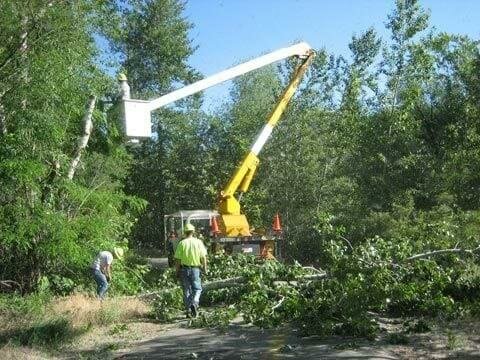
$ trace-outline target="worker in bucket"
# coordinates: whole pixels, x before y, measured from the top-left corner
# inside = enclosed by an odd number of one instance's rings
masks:
[[[112,277],[111,267],[113,262],[114,255],[116,259],[122,259],[124,254],[123,248],[115,247],[113,250],[113,254],[109,251],[100,251],[95,258],[91,266],[93,276],[97,285],[97,295],[100,300],[103,300],[107,291],[110,282]]]
[[[176,263],[177,276],[181,280],[184,298],[184,303],[187,317],[197,317],[200,297],[202,289],[201,284],[201,268],[205,274],[207,271],[207,251],[202,241],[194,236],[195,228],[192,224],[187,223],[184,229],[186,237],[178,243],[174,256]]]

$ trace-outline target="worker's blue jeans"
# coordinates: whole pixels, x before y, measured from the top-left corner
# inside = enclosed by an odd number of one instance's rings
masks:
[[[200,269],[197,267],[187,267],[181,266],[181,275],[183,291],[184,299],[184,304],[187,311],[189,310],[192,305],[198,306],[202,289],[201,284],[200,273]]]
[[[97,284],[97,294],[100,299],[103,299],[108,288],[108,283],[105,275],[101,271],[96,269],[92,269],[94,278]]]

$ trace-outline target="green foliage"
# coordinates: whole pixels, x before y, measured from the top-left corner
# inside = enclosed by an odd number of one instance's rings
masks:
[[[288,265],[275,261],[258,262],[254,257],[240,255],[233,257],[211,257],[211,271],[206,280],[223,279],[240,276],[247,280],[245,284],[232,288],[208,291],[208,304],[223,304],[222,308],[216,307],[213,312],[206,312],[197,319],[192,322],[192,326],[223,327],[240,313],[245,321],[263,327],[275,327],[292,320],[306,334],[335,334],[373,337],[379,327],[365,312],[369,307],[368,301],[359,301],[367,291],[357,279],[352,279],[351,283],[346,284],[333,280],[319,286],[314,285],[320,283],[302,283],[301,277],[310,273],[298,264]],[[156,317],[165,320],[171,320],[177,315],[183,304],[180,287],[174,287],[174,281],[167,274],[161,281],[160,292],[154,303],[154,313]],[[300,281],[300,285],[292,285],[287,281]],[[285,284],[275,285],[274,281],[282,280]],[[350,293],[345,297],[345,291]],[[338,300],[343,296],[342,302]]]
[[[479,299],[480,291],[480,266],[476,263],[468,262],[465,266],[464,271],[458,274],[458,277],[450,284],[449,288],[449,292],[454,299],[459,300],[474,300]]]
[[[236,309],[232,306],[224,308],[215,308],[211,311],[207,312],[201,312],[197,318],[192,318],[188,325],[195,328],[226,328],[235,317],[238,313]]]
[[[152,313],[156,319],[167,322],[174,319],[184,307],[183,304],[183,295],[180,287],[176,287],[177,281],[174,269],[169,269],[163,273],[158,281],[158,289],[161,289],[160,295],[155,297],[152,303]]]
[[[135,161],[125,182],[127,192],[148,200],[149,204],[145,212],[134,229],[131,240],[131,247],[159,247],[163,239],[163,215],[176,211],[180,208],[192,208],[211,207],[213,194],[211,188],[214,177],[214,164],[207,161],[211,156],[206,153],[203,134],[208,131],[208,117],[199,111],[200,95],[196,95],[175,103],[175,109],[162,109],[153,115],[153,129],[159,136],[154,140],[144,142],[138,149],[131,149]],[[119,57],[121,70],[127,74],[134,98],[148,98],[157,97],[170,91],[182,84],[188,84],[199,79],[199,75],[188,63],[188,59],[196,49],[189,37],[189,32],[193,26],[184,16],[185,2],[180,0],[152,0],[148,1],[126,1],[116,13],[122,19],[120,29],[110,37],[113,49]]]
[[[45,313],[47,305],[51,299],[51,294],[44,292],[38,292],[27,296],[21,297],[16,294],[2,294],[0,297],[0,312],[3,316],[7,316],[7,321],[15,321],[15,319],[22,319],[27,321],[31,320],[33,321],[41,318]]]
[[[174,319],[183,308],[183,297],[181,288],[180,287],[171,290],[169,289],[164,290],[161,295],[154,300],[153,306],[153,310],[156,319],[163,321],[170,321]]]
[[[101,98],[113,88],[113,81],[99,68],[96,58],[97,53],[94,37],[97,31],[102,31],[102,21],[106,19],[109,2],[78,1],[74,4],[35,2],[20,7],[17,2],[8,0],[1,3],[0,87],[5,90],[0,94],[0,185],[3,190],[0,196],[0,250],[3,265],[0,269],[0,279],[15,280],[20,291],[27,292],[43,287],[64,294],[89,281],[86,270],[98,251],[122,245],[138,215],[146,205],[143,201],[125,195],[122,190],[131,156],[117,143],[111,132],[117,121],[96,109],[93,114],[94,129],[89,140],[89,148],[83,153],[73,181],[67,179],[66,175],[84,125],[82,119],[85,113],[85,104],[91,93]]]
[[[378,312],[393,315],[457,317],[460,313],[473,314],[477,308],[473,303],[455,301],[450,294],[452,278],[462,279],[469,276],[462,262],[452,262],[451,256],[447,254],[434,259],[405,261],[412,249],[404,244],[393,244],[378,237],[363,244],[349,248],[344,241],[330,241],[328,262],[324,267],[329,277],[319,281],[302,281],[302,277],[308,274],[309,270],[296,264],[289,265],[273,261],[259,262],[252,257],[239,256],[231,257],[210,257],[212,272],[206,277],[207,281],[242,276],[246,281],[232,288],[210,290],[203,295],[202,304],[216,307],[212,313],[207,311],[191,324],[196,327],[224,327],[236,316],[241,315],[245,321],[261,327],[275,327],[290,321],[304,335],[335,335],[362,337],[374,340],[380,328],[375,318]],[[179,287],[175,287],[171,271],[162,278],[160,296],[156,299],[155,315],[168,322],[180,313],[183,304]],[[408,332],[423,332],[431,330],[427,319],[421,319],[405,325]],[[402,343],[409,340],[404,336],[392,335],[391,343]]]
[[[111,286],[109,290],[114,294],[136,294],[140,292],[148,290],[153,284],[147,280],[150,274],[153,271],[149,265],[145,263],[145,260],[132,254],[128,254],[124,260],[119,261],[117,260],[113,265]]]
[[[143,93],[163,93],[171,90],[174,83],[186,81],[190,82],[196,77],[196,73],[186,62],[189,56],[194,52],[195,48],[188,37],[188,31],[194,26],[182,15],[186,4],[180,0],[153,0],[149,1],[126,1],[119,14],[124,20],[121,24],[121,30],[111,38],[114,47],[123,57],[122,66],[126,71],[134,90]]]

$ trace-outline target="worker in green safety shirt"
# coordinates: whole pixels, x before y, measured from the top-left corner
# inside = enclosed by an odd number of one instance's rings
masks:
[[[207,251],[205,246],[201,240],[193,236],[196,228],[191,224],[187,223],[184,229],[186,237],[177,244],[174,256],[176,264],[177,275],[180,279],[182,284],[184,299],[184,303],[187,317],[196,317],[198,314],[199,301],[202,290],[201,283],[201,268],[205,274],[207,271]]]

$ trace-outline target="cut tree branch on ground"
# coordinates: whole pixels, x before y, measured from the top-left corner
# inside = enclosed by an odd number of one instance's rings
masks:
[[[212,281],[202,284],[202,291],[205,292],[213,290],[242,286],[246,284],[248,280],[247,278],[241,276],[225,279]],[[321,280],[327,277],[327,273],[320,273],[318,274],[302,275],[297,277],[295,280],[291,281],[278,280],[273,282],[274,286],[289,285],[295,284],[295,287],[299,282],[306,281],[314,281]],[[157,292],[141,294],[137,296],[145,300],[149,300],[165,292],[171,291],[175,288],[168,288]]]
[[[303,266],[302,268],[306,270],[311,270],[319,274],[323,274],[324,272],[325,271],[316,268],[312,266]]]
[[[377,265],[389,265],[395,268],[401,267],[400,263],[407,263],[422,259],[444,254],[452,253],[457,254],[465,254],[474,255],[475,253],[480,252],[480,246],[474,249],[461,249],[457,248],[436,250],[411,256],[398,263],[393,262],[387,263],[383,262],[382,264],[377,263]],[[273,287],[289,286],[298,287],[301,282],[316,281],[328,278],[327,273],[313,267],[307,266],[303,269],[308,269],[317,272],[316,274],[301,275],[291,280],[281,280],[281,279],[273,281]],[[248,279],[243,276],[235,277],[203,283],[202,288],[204,292],[220,289],[243,286],[247,283]],[[152,299],[156,296],[168,291],[171,291],[175,288],[168,288],[157,292],[142,294],[139,297],[146,300]]]
[[[203,291],[214,290],[224,288],[235,287],[240,285],[244,285],[248,280],[244,277],[239,277],[231,278],[223,280],[212,281],[204,284],[202,287]],[[302,275],[297,277],[293,281],[297,282],[304,281],[312,281],[319,280],[323,279],[327,277],[327,273],[321,273],[319,274]],[[289,281],[284,281],[278,280],[280,281],[274,281],[274,285],[276,283],[278,284],[282,282],[288,285]]]
[[[0,280],[0,287],[4,287],[9,289],[13,289],[15,285],[20,291],[22,290],[22,286],[18,282],[11,280]]]
[[[306,282],[322,280],[327,278],[328,274],[324,272],[320,274],[304,275],[298,278],[298,280],[288,280],[290,281],[280,280],[274,281],[273,284],[274,287],[289,286],[298,287],[301,283]]]
[[[459,248],[445,249],[436,250],[424,253],[417,254],[409,257],[403,260],[402,262],[411,262],[417,260],[431,257],[439,255],[447,254],[451,253],[462,254],[474,255],[475,253],[480,251],[480,246],[474,249],[463,249]]]
[[[236,286],[245,284],[247,281],[247,279],[241,276],[239,277],[230,278],[223,280],[212,281],[207,283],[202,284],[202,291],[206,291],[219,289],[223,288],[236,287]]]
[[[271,308],[271,309],[272,315],[274,311],[280,307],[283,303],[285,299],[285,298],[283,295],[282,297],[278,303]]]

